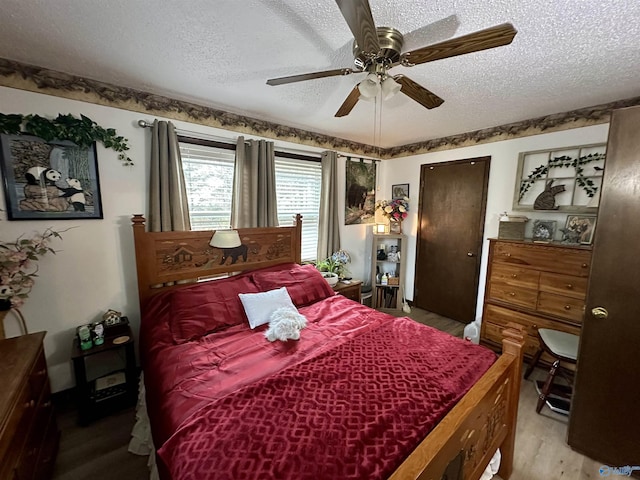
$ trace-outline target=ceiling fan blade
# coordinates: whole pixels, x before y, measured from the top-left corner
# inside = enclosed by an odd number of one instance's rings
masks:
[[[421,48],[405,53],[401,56],[400,63],[406,66],[411,66],[428,62],[506,45],[511,43],[517,31],[510,23],[500,25],[432,45]]]
[[[355,72],[349,68],[338,69],[318,72],[309,73],[276,78],[267,80],[266,84],[273,86],[291,83],[308,80],[327,77],[333,76],[348,75]]]
[[[348,115],[352,110],[359,100],[360,94],[358,87],[356,84],[336,113],[334,117],[342,117]]]
[[[357,44],[364,53],[374,57],[380,49],[375,25],[368,0],[335,0],[355,39]]]
[[[428,109],[432,109],[441,105],[444,101],[443,99],[433,93],[407,77],[402,75],[398,75],[392,78],[396,81],[401,84],[401,92],[408,96]]]

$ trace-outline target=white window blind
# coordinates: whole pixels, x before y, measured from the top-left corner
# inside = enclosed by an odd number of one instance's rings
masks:
[[[315,260],[317,255],[318,230],[321,182],[321,166],[320,162],[293,159],[278,157],[276,152],[275,166],[276,170],[276,183],[278,216],[279,226],[285,226],[292,225],[294,216],[298,213],[303,214],[302,243],[301,254],[303,260]]]
[[[230,229],[231,217],[231,209],[235,156],[235,151],[223,148],[180,142],[180,147],[188,199],[190,220],[192,230]]]
[[[230,229],[235,155],[235,150],[212,146],[202,145],[180,141],[180,147],[188,199],[190,217],[192,230]],[[276,183],[278,214],[278,221],[281,226],[293,225],[293,216],[299,213],[303,215],[302,244],[301,252],[303,260],[316,260],[320,199],[321,177],[321,164],[310,160],[292,159],[279,156],[276,151]]]

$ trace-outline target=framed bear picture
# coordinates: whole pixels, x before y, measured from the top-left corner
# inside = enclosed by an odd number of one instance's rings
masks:
[[[80,147],[68,141],[55,141],[49,142],[36,136],[1,134],[0,139],[0,165],[4,182],[4,188],[8,220],[103,219],[102,205],[100,193],[95,142],[90,148]]]

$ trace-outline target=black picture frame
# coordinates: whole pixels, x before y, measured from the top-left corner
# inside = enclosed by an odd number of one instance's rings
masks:
[[[392,185],[392,199],[400,199],[405,197],[409,198],[409,184],[395,184],[397,185]]]
[[[103,218],[95,142],[91,147],[80,147],[68,141],[47,141],[37,136],[0,134],[0,167],[3,177],[8,220],[99,219]]]

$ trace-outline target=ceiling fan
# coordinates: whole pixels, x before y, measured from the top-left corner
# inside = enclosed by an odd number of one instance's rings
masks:
[[[409,67],[433,61],[488,49],[510,44],[517,32],[511,24],[507,23],[424,47],[408,52],[402,53],[403,35],[393,27],[376,27],[372,15],[368,0],[335,0],[354,37],[353,51],[355,69],[345,68],[281,77],[267,80],[267,84],[273,86],[320,78],[358,73],[368,73],[367,77],[354,87],[336,113],[334,117],[342,117],[348,115],[361,97],[366,99],[373,98],[381,91],[383,98],[389,98],[399,91],[429,109],[439,107],[445,101],[438,96],[402,74],[391,76],[387,71],[398,65]]]

